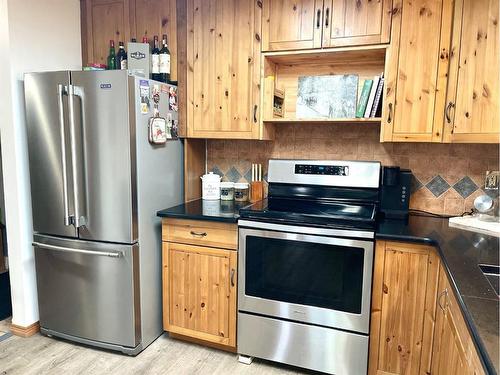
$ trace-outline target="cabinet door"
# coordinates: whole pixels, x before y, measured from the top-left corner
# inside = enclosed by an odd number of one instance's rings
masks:
[[[496,143],[500,142],[500,120],[499,113],[500,91],[500,57],[499,53],[500,43],[498,24],[499,8],[499,0],[456,0],[455,5],[455,18],[454,25],[446,112],[444,113],[445,121],[445,141],[454,142]]]
[[[410,244],[378,241],[376,245],[373,286],[369,358],[369,374],[424,374],[430,371],[432,343],[436,310],[436,293],[438,282],[439,260],[433,248],[426,246]]]
[[[83,56],[82,58],[84,66],[90,63],[94,63],[107,64],[107,58],[109,50],[109,41],[114,39],[116,51],[117,50],[119,41],[127,42],[130,37],[130,23],[129,0],[82,0],[81,4],[82,18],[82,48]]]
[[[263,22],[262,31],[263,40],[262,51],[292,50],[316,48],[321,48],[321,43],[323,12],[323,0],[266,0],[262,2],[263,6]]]
[[[160,42],[163,34],[167,34],[168,40],[168,46],[171,56],[171,80],[177,80],[177,43],[176,20],[176,0],[130,0],[134,2],[133,7],[135,15],[135,29],[131,30],[132,36],[136,37],[139,42],[145,34],[152,42],[154,35],[158,35]]]
[[[187,78],[188,114],[187,125],[188,137],[209,138],[257,138],[259,130],[259,113],[258,109],[260,74],[260,34],[261,10],[256,1],[240,0],[188,0],[187,23],[191,31],[187,36],[187,63],[188,67]]]
[[[354,1],[350,0],[325,0],[324,9],[323,47],[350,46],[372,44],[388,43],[390,39],[391,11],[392,0],[358,0]]]
[[[382,126],[381,141],[391,141],[442,142],[443,115],[445,105],[447,72],[448,66],[448,55],[451,31],[452,10],[452,0],[417,0],[411,1],[395,0],[393,4],[391,38],[391,44],[389,48],[386,61],[384,106],[382,116]]]
[[[237,253],[235,251],[165,242],[163,244],[164,329],[170,332],[222,345],[236,347],[236,280]]]
[[[437,304],[438,307],[437,312],[435,336],[432,361],[432,374],[442,374],[446,375],[465,374],[485,374],[484,370],[482,366],[468,329],[457,301],[454,295],[445,271],[441,266],[439,278],[439,292]]]

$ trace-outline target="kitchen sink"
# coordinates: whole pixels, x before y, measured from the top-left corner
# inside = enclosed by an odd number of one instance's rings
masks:
[[[495,291],[496,295],[500,297],[500,266],[493,265],[479,264],[479,267]]]

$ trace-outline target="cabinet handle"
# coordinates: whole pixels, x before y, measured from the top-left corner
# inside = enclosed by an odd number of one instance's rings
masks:
[[[234,268],[232,269],[231,270],[230,278],[231,282],[231,286],[234,287],[235,285],[234,278],[235,274],[235,270]]]
[[[447,123],[450,124],[451,122],[451,118],[450,113],[451,109],[455,107],[454,103],[450,101],[447,106],[445,111],[445,115]]]
[[[440,294],[438,298],[438,304],[442,311],[445,312],[446,304],[444,307],[441,302],[442,297],[447,296],[448,292],[446,287]]]
[[[321,13],[321,9],[318,9],[317,11],[317,15],[316,28],[319,29],[321,25],[320,24]]]
[[[392,119],[392,110],[393,106],[392,103],[390,103],[388,104],[389,112],[387,122],[390,123],[391,123]]]
[[[203,237],[207,236],[207,233],[205,232],[200,232],[190,231],[190,234],[193,236],[199,237]]]
[[[328,28],[329,26],[329,7],[327,7],[325,13],[325,27]]]
[[[253,117],[254,123],[257,123],[257,113],[258,105],[254,105]]]

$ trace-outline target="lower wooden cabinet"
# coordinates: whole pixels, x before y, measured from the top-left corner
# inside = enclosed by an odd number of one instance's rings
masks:
[[[163,242],[163,325],[165,330],[174,335],[179,335],[183,338],[190,339],[210,345],[211,344],[223,349],[234,351],[236,347],[237,285],[237,251],[233,249],[228,249],[206,246],[200,246],[196,243]],[[205,222],[185,221],[192,225],[203,226]],[[168,223],[163,225],[164,236],[168,228]],[[175,220],[176,226],[183,220]],[[199,241],[196,237],[193,242]]]
[[[410,374],[434,374],[438,375],[459,374],[484,374],[477,352],[449,283],[446,272],[442,266],[436,251],[432,246],[395,242],[378,241],[376,245],[373,286],[370,337],[369,362],[369,375]]]
[[[392,242],[378,241],[376,245],[372,303],[369,362],[369,374],[421,374],[430,373],[433,336],[436,312],[436,301],[439,266],[439,259],[433,248],[429,246]]]
[[[464,374],[485,374],[473,343],[470,337],[468,330],[457,301],[454,295],[444,269],[441,268],[440,273],[439,284],[438,305],[435,334],[435,339],[432,364],[432,374],[447,375]]]

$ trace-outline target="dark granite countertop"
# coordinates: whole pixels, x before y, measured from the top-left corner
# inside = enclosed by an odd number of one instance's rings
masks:
[[[379,221],[375,238],[380,239],[430,244],[437,248],[444,267],[447,271],[456,297],[460,304],[470,331],[486,370],[491,374],[497,374],[499,370],[499,360],[500,352],[499,315],[500,301],[494,290],[479,268],[478,264],[500,265],[499,256],[499,238],[461,229],[449,227],[447,219],[418,216],[410,216],[409,220],[383,220]],[[204,201],[200,199],[159,211],[157,216],[166,217],[236,223],[239,217],[239,209],[247,206],[251,203],[237,203],[230,201]]]
[[[166,217],[183,219],[202,220],[236,223],[239,217],[239,210],[251,204],[250,202],[240,202],[216,200],[212,201],[199,199],[156,212],[159,217]]]
[[[419,242],[433,245],[437,248],[444,267],[447,271],[456,297],[460,305],[466,321],[486,370],[491,374],[497,374],[499,370],[499,315],[500,301],[494,290],[479,268],[479,264],[499,265],[499,238],[448,226],[448,219],[414,216],[410,216],[409,221],[393,220],[384,220],[379,222],[376,234],[376,238],[380,239]]]

